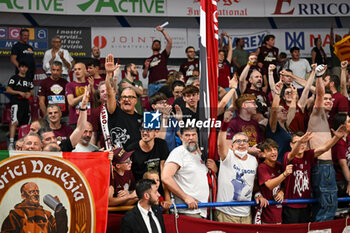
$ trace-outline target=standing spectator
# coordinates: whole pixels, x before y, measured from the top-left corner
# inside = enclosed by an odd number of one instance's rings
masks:
[[[258,163],[256,158],[248,153],[249,142],[248,137],[244,132],[239,132],[234,135],[232,140],[230,143],[226,142],[227,127],[230,117],[227,117],[228,112],[226,112],[222,126],[218,136],[218,153],[220,157],[220,169],[218,177],[218,189],[217,200],[218,202],[239,201],[251,201],[253,194],[253,187],[258,188],[254,184],[257,171]],[[216,207],[215,217],[217,221],[224,222],[251,224],[252,220],[249,206],[239,206],[231,207]],[[261,207],[268,204],[264,198],[261,195],[255,199],[257,203],[261,203]]]
[[[260,46],[256,52],[256,54],[258,57],[258,65],[262,70],[262,75],[266,75],[268,68],[270,64],[277,66],[277,65],[279,50],[278,48],[274,47],[275,43],[275,36],[270,34],[265,36],[262,45]],[[274,74],[275,80],[276,82],[277,78],[277,73],[276,70]]]
[[[326,54],[322,47],[322,42],[321,38],[318,37],[314,39],[314,41],[315,47],[313,48],[311,52],[312,58],[312,64],[316,64],[315,63],[318,65],[322,64],[327,65],[328,63]]]
[[[307,75],[311,72],[311,68],[309,63],[306,59],[300,58],[300,48],[298,47],[292,47],[290,50],[291,58],[286,63],[284,67],[284,69],[291,70],[293,74],[294,75],[298,77],[306,80],[307,79]],[[301,86],[295,82],[292,84],[298,88],[302,88],[302,86]]]
[[[78,143],[75,148],[72,152],[98,152],[99,150],[99,148],[91,143],[90,141],[91,141],[93,130],[93,128],[90,122],[87,122],[84,133],[82,135],[79,142]]]
[[[86,69],[85,64],[84,64],[80,62],[74,65],[74,72],[76,79],[76,80],[71,82],[66,85],[66,95],[69,106],[69,123],[73,129],[75,129],[80,110],[81,102],[83,98],[84,94],[84,89],[87,85],[91,94],[91,87],[92,88],[88,81],[86,81]],[[91,115],[92,105],[91,107],[92,93],[89,98],[90,100],[87,104],[87,109],[88,121],[91,121]]]
[[[13,46],[11,50],[11,54],[10,59],[12,64],[15,66],[16,70],[16,74],[18,74],[19,70],[19,63],[24,61],[27,65],[28,69],[27,75],[32,82],[34,78],[35,68],[35,66],[34,51],[32,46],[28,44],[29,38],[29,30],[27,29],[22,29],[20,32],[20,40],[15,44]]]
[[[68,123],[68,107],[67,100],[65,94],[66,87],[67,83],[68,83],[66,79],[61,78],[62,70],[62,63],[58,61],[54,61],[51,66],[51,73],[49,77],[40,82],[41,87],[38,92],[39,98],[39,103],[40,109],[43,115],[46,116],[47,112],[46,113],[48,104],[57,104],[61,109],[63,118],[66,123]]]
[[[73,130],[72,128],[64,123],[61,122],[62,117],[62,113],[59,106],[55,104],[49,104],[47,108],[47,117],[49,122],[49,126],[53,131],[56,137],[58,142],[60,142],[66,139],[72,134]]]
[[[183,96],[183,100],[184,100],[186,104],[185,105],[182,109],[183,120],[186,122],[187,118],[189,120],[194,119],[198,120],[199,118],[199,110],[198,106],[199,96],[199,89],[196,87],[191,85],[185,87],[182,92]]]
[[[229,81],[231,77],[231,71],[232,51],[232,41],[230,36],[225,32],[224,31],[221,35],[221,41],[223,41],[223,37],[227,37],[228,41],[228,45],[227,56],[225,56],[225,52],[224,48],[219,50],[218,61],[218,67],[219,71],[218,76],[218,85],[223,88],[227,89],[228,92],[229,90]]]
[[[167,159],[161,176],[162,176],[161,180],[166,185],[167,189],[175,195],[175,204],[185,203],[188,205],[188,209],[178,209],[179,213],[189,216],[199,218],[206,218],[207,214],[207,209],[205,208],[198,209],[198,202],[207,202],[209,197],[209,187],[207,177],[208,170],[199,153],[198,138],[197,132],[195,128],[182,128],[181,132],[183,144],[172,151]]]
[[[278,144],[273,140],[267,137],[259,146],[262,152],[262,157],[265,159],[264,162],[259,164],[257,171],[260,188],[262,195],[268,200],[280,202],[284,201],[284,189],[282,189],[282,182],[292,173],[293,165],[290,164],[286,166],[285,171],[283,171],[281,163],[277,161],[278,153]],[[282,205],[278,205],[270,205],[263,209],[261,218],[263,223],[272,224],[282,224]]]
[[[179,71],[183,74],[185,78],[184,82],[185,82],[189,79],[188,78],[195,76],[199,76],[198,69],[199,71],[199,60],[195,58],[196,56],[195,50],[193,46],[188,46],[185,51],[186,52],[187,60],[185,63],[181,64]]]
[[[341,76],[340,93],[345,96],[348,100],[349,106],[348,108],[350,109],[350,67],[347,68],[348,64],[348,61],[342,61],[341,64]]]
[[[102,78],[105,78],[106,74],[105,67],[105,59],[100,57],[100,48],[95,46],[91,49],[91,55],[93,59],[97,59],[98,60],[100,64],[99,69],[100,67],[99,71],[99,75],[100,74]]]
[[[163,27],[157,26],[156,30],[161,32],[165,38],[167,42],[166,48],[160,54],[161,46],[161,42],[158,40],[154,40],[152,43],[152,49],[153,53],[151,57],[147,58],[144,63],[143,71],[142,75],[146,79],[148,74],[148,96],[151,96],[160,89],[160,88],[166,81],[168,75],[168,71],[167,67],[168,59],[169,58],[172,46],[172,40]]]
[[[112,162],[113,166],[113,176],[110,180],[109,195],[109,206],[128,205],[132,205],[138,201],[135,190],[135,180],[133,174],[131,170],[132,162],[130,159],[132,152],[127,152],[123,149],[119,148],[113,149],[113,158]]]
[[[136,79],[138,75],[138,71],[136,65],[133,63],[128,63],[124,68],[125,74],[125,78],[121,80],[119,84],[119,88],[118,93],[122,93],[122,91],[126,88],[130,88],[136,92],[137,96],[137,102],[135,106],[136,112],[141,115],[142,115],[143,111],[143,107],[142,105],[141,98],[143,94],[143,87],[142,82]]]
[[[87,79],[90,79],[91,84],[93,78],[93,92],[94,94],[98,87],[100,82],[104,81],[105,79],[102,77],[101,76],[99,72],[100,68],[100,62],[96,59],[92,59],[88,61],[86,65],[87,67],[87,71],[89,76],[91,76]]]
[[[119,69],[114,63],[114,59],[113,55],[109,54],[106,59],[106,65],[105,63],[106,73],[106,83],[107,97],[106,106],[107,110],[108,118],[107,124],[103,124],[106,126],[105,132],[108,130],[108,135],[110,135],[111,144],[116,146],[119,148],[127,148],[131,143],[140,141],[140,132],[141,120],[142,116],[135,112],[135,106],[137,102],[137,97],[136,93],[133,89],[129,88],[124,89],[120,96],[120,105],[117,106],[116,94],[114,90],[111,85],[111,81],[113,74],[114,70]],[[107,139],[110,137],[104,137]]]
[[[164,93],[165,95],[169,98],[173,97],[172,90],[172,84],[176,81],[184,81],[184,76],[182,72],[176,71],[174,72],[169,74],[168,77],[166,84],[165,84],[160,88],[158,92]]]
[[[182,81],[176,80],[178,81],[174,81],[171,88],[173,96],[173,97],[168,98],[168,104],[172,105],[176,99],[181,97],[182,99],[182,92],[185,86],[185,85]]]
[[[52,47],[53,48],[46,51],[43,59],[43,69],[49,77],[51,74],[51,67],[54,61],[58,61],[58,62],[62,63],[62,72],[61,77],[69,81],[69,77],[68,75],[72,67],[73,62],[74,62],[72,57],[70,55],[68,50],[64,49],[61,48],[61,38],[57,36],[54,36],[51,41]]]
[[[236,72],[238,70],[240,70],[247,64],[248,60],[248,53],[244,48],[245,43],[243,38],[237,38],[235,42],[236,46],[237,47],[233,50],[232,61],[232,62],[234,66],[234,72]]]
[[[248,94],[242,94],[237,100],[236,98],[235,104],[239,113],[237,116],[230,121],[227,130],[227,138],[230,144],[234,135],[239,132],[243,132],[247,134],[249,142],[248,141],[249,146],[248,153],[256,156],[259,154],[260,150],[255,146],[264,140],[264,136],[262,131],[257,121],[251,118],[256,114],[257,105],[256,104],[256,97],[252,95]]]
[[[30,120],[30,112],[29,99],[33,94],[33,90],[34,86],[30,78],[26,75],[28,70],[28,65],[23,62],[19,62],[18,67],[19,72],[15,75],[10,78],[6,89],[6,93],[11,95],[10,103],[11,107],[11,120],[9,128],[10,133],[9,137],[9,141],[8,150],[14,150],[14,140],[16,132],[16,128],[22,125],[29,124]]]
[[[162,214],[161,209],[158,207],[160,194],[158,193],[157,188],[155,181],[145,179],[147,180],[142,180],[136,184],[136,193],[139,200],[138,204],[132,209],[125,214],[122,219],[120,230],[121,233],[154,233],[158,232],[161,233],[165,233],[166,231]]]

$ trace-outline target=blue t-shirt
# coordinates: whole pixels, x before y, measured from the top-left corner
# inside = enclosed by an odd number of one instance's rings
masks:
[[[266,132],[266,137],[269,138],[273,139],[278,145],[279,146],[278,151],[278,156],[277,161],[278,161],[282,164],[283,164],[284,154],[287,152],[291,151],[290,143],[292,138],[292,136],[291,132],[288,131],[288,132],[284,130],[281,126],[277,120],[277,124],[275,133],[274,134],[271,130],[270,124],[267,125]]]

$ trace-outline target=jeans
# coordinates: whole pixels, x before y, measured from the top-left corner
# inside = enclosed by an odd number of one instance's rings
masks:
[[[165,83],[166,82],[161,82],[159,83],[152,83],[148,85],[148,94],[149,98],[151,96],[159,90]]]
[[[337,186],[335,176],[335,171],[333,165],[330,160],[328,164],[324,164],[325,161],[318,160],[317,164],[312,168],[311,176],[312,184],[313,197],[319,201],[313,204],[313,217],[315,222],[328,221],[333,219],[335,215],[337,207]]]

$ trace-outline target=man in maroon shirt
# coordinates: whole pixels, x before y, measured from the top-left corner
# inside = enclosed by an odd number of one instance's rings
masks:
[[[334,146],[335,144],[346,132],[345,126],[340,128],[336,131],[333,131],[334,135],[333,137],[320,147],[311,150],[307,150],[307,143],[311,138],[312,132],[308,132],[304,135],[301,131],[293,133],[290,145],[292,149],[291,152],[287,152],[284,157],[284,168],[290,164],[293,164],[293,173],[285,180],[285,199],[306,199],[311,198],[311,167],[317,162],[316,158]],[[311,210],[307,204],[288,204],[283,207],[282,223],[306,223],[310,221],[310,216]]]
[[[161,42],[158,40],[154,40],[152,44],[152,49],[153,53],[152,56],[145,60],[142,74],[143,78],[147,78],[147,74],[149,79],[148,84],[148,95],[151,96],[160,89],[161,86],[165,83],[167,79],[168,73],[167,65],[171,50],[172,46],[172,40],[168,34],[163,30],[165,29],[157,25],[156,30],[161,32],[165,38],[167,42],[166,48],[160,54],[161,46]]]
[[[330,90],[332,94],[332,99],[333,105],[331,110],[329,113],[328,123],[329,122],[331,126],[331,123],[333,118],[336,113],[343,113],[347,114],[348,112],[348,99],[343,95],[338,92],[337,91],[340,86],[340,80],[338,76],[334,75],[328,75],[323,78],[325,88]]]
[[[262,45],[257,49],[256,53],[258,57],[258,67],[263,68],[264,72],[267,72],[268,68],[270,64],[277,66],[277,62],[278,58],[279,50],[278,48],[274,47],[275,43],[275,36],[273,35],[266,35],[264,38]],[[276,71],[275,73],[274,72],[275,76],[277,75]],[[263,73],[263,75],[266,75],[266,73]],[[277,81],[276,78],[275,81]]]
[[[48,78],[44,79],[41,83],[41,87],[38,92],[39,98],[39,104],[41,112],[45,116],[47,113],[47,106],[50,104],[56,104],[61,108],[63,118],[68,122],[68,107],[66,98],[65,93],[66,84],[68,83],[66,79],[61,78],[62,70],[62,63],[58,61],[54,61],[51,66],[51,74]]]
[[[185,63],[181,64],[179,71],[183,74],[185,78],[185,83],[188,79],[189,78],[195,76],[199,76],[198,70],[199,68],[199,60],[195,58],[196,54],[195,55],[195,50],[193,46],[188,46],[185,51],[186,52],[187,60]]]
[[[62,142],[61,141],[66,139],[72,134],[73,130],[71,127],[63,123],[62,125],[61,122],[62,113],[59,106],[56,104],[49,104],[47,108],[47,113],[49,124],[49,126],[53,131],[56,137],[58,142]]]
[[[99,84],[101,82],[105,80],[105,78],[101,76],[99,72],[100,68],[100,61],[96,59],[91,59],[86,63],[87,67],[87,71],[89,76],[91,76],[87,78],[90,79],[90,82],[93,83],[93,88],[92,90],[94,95],[95,90],[96,91]]]
[[[256,107],[257,109],[256,101],[256,97],[250,94],[244,94],[238,98],[235,102],[237,108],[239,112],[237,116],[230,121],[227,131],[227,137],[228,143],[232,143],[232,139],[235,134],[239,132],[245,132],[248,136],[249,142],[249,146],[248,153],[256,156],[260,153],[260,149],[256,147],[257,144],[264,140],[264,136],[258,123],[256,120],[252,119],[252,116],[256,114]]]

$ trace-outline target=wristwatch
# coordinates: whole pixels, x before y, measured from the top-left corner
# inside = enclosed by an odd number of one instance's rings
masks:
[[[80,111],[86,111],[88,109],[84,108],[79,108]]]

